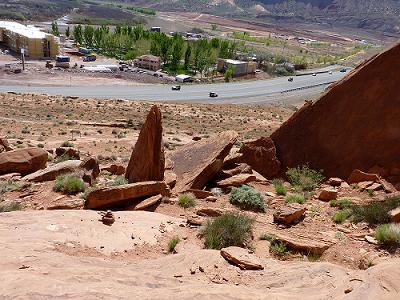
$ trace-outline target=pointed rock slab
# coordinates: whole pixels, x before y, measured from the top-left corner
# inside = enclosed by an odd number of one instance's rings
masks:
[[[241,161],[249,165],[256,171],[266,178],[270,178],[275,177],[279,173],[281,164],[277,157],[276,153],[276,149],[273,140],[269,137],[261,137],[261,138],[254,140],[249,141],[244,143],[239,151],[243,155]]]
[[[41,169],[45,168],[47,163],[48,158],[48,154],[45,150],[38,148],[27,148],[25,149],[19,149],[0,153],[0,175],[11,173],[19,173],[23,175],[29,174]]]
[[[347,181],[350,184],[364,182],[370,181],[375,182],[379,182],[380,178],[377,174],[367,173],[357,169],[351,173]]]
[[[110,187],[105,187],[94,190],[87,195],[87,199],[85,205],[86,208],[93,209],[103,208],[115,206],[129,204],[133,200],[141,198],[146,197],[154,196],[160,194],[164,196],[170,196],[170,190],[165,182],[161,181],[149,181],[147,182],[142,182]]]
[[[183,146],[173,152],[169,155],[169,159],[173,162],[173,171],[177,176],[177,182],[173,192],[182,192],[191,189],[201,189],[221,171],[222,169],[224,159],[229,153],[237,138],[238,134],[234,131],[226,131],[209,138]]]
[[[222,257],[226,259],[228,262],[237,266],[243,270],[263,270],[264,268],[261,262],[258,257],[253,254],[249,253],[249,250],[234,246],[221,249],[220,253]]]
[[[141,129],[139,136],[129,162],[125,175],[129,183],[148,181],[160,181],[164,180],[164,171],[165,163],[164,150],[162,140],[162,118],[160,109],[155,104],[151,109],[144,124]]]
[[[252,174],[239,174],[231,177],[217,182],[217,186],[220,187],[236,186],[240,186],[250,182],[256,181],[256,176]]]

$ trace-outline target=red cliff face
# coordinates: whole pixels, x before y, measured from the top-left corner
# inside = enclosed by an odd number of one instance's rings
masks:
[[[326,176],[338,176],[346,179],[355,168],[366,171],[373,167],[379,166],[388,171],[388,178],[400,179],[400,43],[389,50],[377,56],[360,66],[345,78],[337,83],[316,102],[312,104],[307,104],[295,114],[276,131],[271,136],[276,146],[278,158],[282,165],[282,170],[307,163],[314,169],[323,169]]]

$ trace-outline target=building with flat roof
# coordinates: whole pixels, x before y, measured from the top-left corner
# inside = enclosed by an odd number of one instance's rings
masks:
[[[156,71],[160,69],[161,69],[161,61],[160,57],[152,55],[144,55],[137,57],[134,61],[134,65],[137,67],[149,70]]]
[[[220,57],[217,61],[217,71],[223,73],[224,73],[229,66],[233,66],[233,76],[241,76],[255,73],[257,65],[255,62],[249,61],[242,61],[230,59],[220,59]]]
[[[180,74],[176,76],[175,79],[178,82],[184,83],[187,82],[192,82],[193,80],[192,76],[187,75],[183,74]]]
[[[59,53],[59,38],[51,34],[42,31],[38,28],[31,25],[24,25],[16,22],[8,21],[0,21],[0,42],[15,52],[20,53],[23,48],[25,51],[25,57],[33,58],[37,59],[42,58],[55,58]]]

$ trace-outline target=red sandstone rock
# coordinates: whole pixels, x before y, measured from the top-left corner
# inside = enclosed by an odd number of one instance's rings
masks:
[[[38,148],[27,148],[25,149],[19,149],[0,153],[0,175],[11,173],[19,173],[23,175],[29,174],[46,167],[48,156],[47,152],[45,150]]]
[[[103,168],[102,169],[102,170],[107,171],[112,174],[115,175],[121,175],[125,174],[126,170],[124,166],[122,165],[116,164],[112,164]]]
[[[220,187],[239,186],[240,186],[253,181],[256,181],[256,176],[252,174],[240,174],[233,176],[223,180],[217,182],[217,186]]]
[[[353,170],[349,177],[347,181],[350,184],[369,181],[373,182],[377,182],[381,179],[380,178],[377,174],[367,173],[362,171],[358,169],[354,170]]]
[[[81,159],[80,158],[80,155],[78,150],[74,148],[70,147],[59,147],[58,149],[57,147],[55,151],[57,156],[61,156],[65,155],[76,159],[77,160]]]
[[[318,197],[320,200],[327,201],[333,200],[337,198],[338,192],[335,188],[323,188],[320,192],[320,193]]]
[[[306,209],[303,205],[296,203],[290,203],[292,204],[287,204],[282,207],[279,209],[273,214],[274,222],[280,224],[289,225],[293,223],[296,223],[304,214],[306,210]]]
[[[249,165],[256,171],[266,178],[270,178],[274,177],[279,174],[280,168],[280,163],[276,155],[276,151],[275,146],[273,140],[269,137],[261,137],[261,138],[244,143],[238,152],[242,153],[241,161]]]
[[[177,181],[173,192],[183,192],[189,189],[201,189],[222,170],[223,160],[229,153],[238,136],[236,132],[232,131],[226,131],[209,138],[196,142],[191,143],[181,147],[170,154],[169,158],[172,162],[172,170],[177,176]]]
[[[232,247],[223,248],[220,252],[222,257],[223,257],[229,262],[240,267],[241,269],[246,270],[260,270],[264,269],[264,268],[260,260],[253,254],[249,253],[249,250],[242,248],[234,246],[230,246]]]
[[[348,178],[351,172],[355,169],[367,170],[376,165],[389,170],[400,163],[400,90],[398,84],[400,80],[400,69],[394,61],[398,61],[400,54],[400,43],[387,51],[367,61],[340,81],[336,83],[316,102],[307,104],[297,112],[276,131],[271,136],[277,150],[277,156],[282,165],[281,170],[309,163],[310,167],[317,170],[322,169],[326,177],[333,177]]]
[[[3,152],[7,151],[11,151],[12,149],[9,145],[9,144],[6,138],[1,138],[0,136],[0,153]]]
[[[164,150],[162,140],[162,118],[160,109],[155,104],[151,109],[144,124],[141,129],[139,136],[129,162],[125,175],[129,182],[130,183],[145,181],[160,181],[164,179],[164,169],[165,165]]]

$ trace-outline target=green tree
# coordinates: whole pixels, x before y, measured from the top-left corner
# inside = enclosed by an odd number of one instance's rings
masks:
[[[53,22],[52,22],[51,26],[52,30],[52,34],[56,36],[59,36],[60,34],[57,22],[55,21]]]
[[[79,25],[75,26],[73,30],[73,35],[74,39],[77,44],[82,44],[83,40],[82,27],[79,23]]]
[[[83,33],[85,45],[92,48],[93,44],[94,28],[92,26],[88,25],[84,27],[84,29]]]
[[[187,71],[190,67],[190,63],[192,48],[190,44],[188,44],[185,52],[184,61],[184,67]]]
[[[224,74],[224,78],[226,82],[229,82],[232,77],[233,77],[234,69],[234,65],[229,65],[227,69],[226,69]]]
[[[68,39],[70,36],[70,28],[69,25],[66,29],[65,34]]]
[[[175,41],[174,42],[171,55],[172,56],[171,61],[171,69],[173,70],[177,70],[179,66],[180,61],[183,53],[183,40],[181,36],[179,35],[175,35],[173,39]]]

